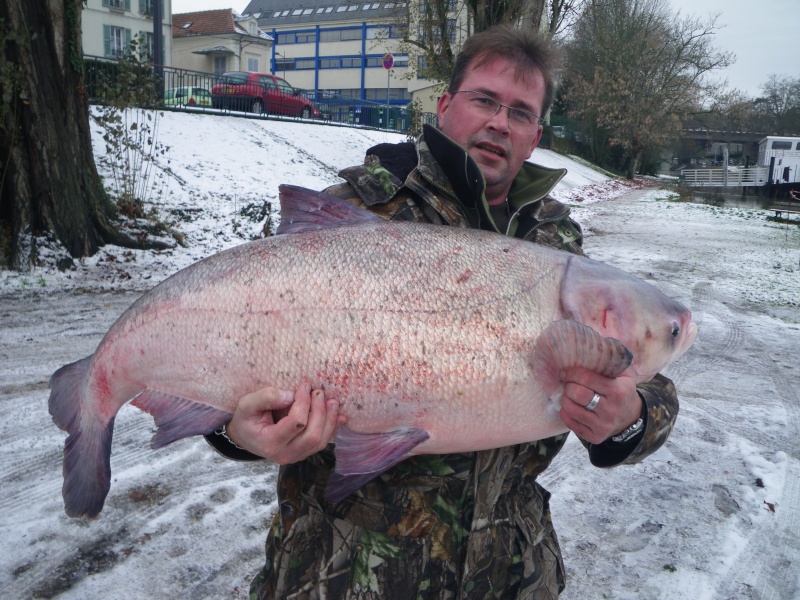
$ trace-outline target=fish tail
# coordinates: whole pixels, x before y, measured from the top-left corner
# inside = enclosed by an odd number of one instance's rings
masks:
[[[62,430],[72,433],[80,427],[81,415],[81,388],[92,358],[90,356],[62,367],[53,374],[49,382],[51,391],[49,399],[49,412],[56,425]]]
[[[49,412],[57,426],[70,433],[65,442],[63,472],[64,481],[62,489],[66,513],[71,517],[96,517],[102,509],[106,497],[110,488],[110,453],[114,418],[99,427],[84,422],[81,412],[82,408],[83,383],[91,362],[91,356],[67,365],[54,372],[50,380]]]
[[[62,494],[67,515],[74,518],[81,517],[95,518],[101,511],[110,488],[110,455],[114,418],[111,418],[106,427],[99,429],[79,430],[69,435],[65,442],[63,472]]]

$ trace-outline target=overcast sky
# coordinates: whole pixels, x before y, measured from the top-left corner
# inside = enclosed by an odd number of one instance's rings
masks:
[[[770,74],[786,75],[795,78],[800,78],[800,52],[797,47],[800,36],[800,0],[669,0],[674,9],[684,14],[704,18],[711,14],[720,13],[717,25],[725,25],[717,34],[717,45],[719,49],[733,52],[737,58],[733,66],[718,74],[719,80],[727,78],[730,86],[737,88],[752,96],[760,95],[760,87]],[[250,0],[173,0],[173,13],[224,8],[231,8],[242,13]]]

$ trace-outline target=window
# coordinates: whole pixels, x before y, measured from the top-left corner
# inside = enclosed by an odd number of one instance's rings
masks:
[[[268,89],[276,89],[275,83],[272,77],[260,76],[258,79],[259,83],[263,88]]]
[[[416,74],[417,79],[424,79],[424,74],[428,69],[428,62],[426,57],[419,56],[417,60],[417,76]]]
[[[381,26],[371,26],[367,27],[367,39],[377,39],[382,38],[395,39],[399,39],[403,38],[407,28],[407,25],[383,25]]]
[[[281,11],[275,11],[274,15],[273,13],[273,18],[278,18],[282,15]]]
[[[292,16],[296,16],[301,14],[302,13],[302,9],[297,9],[292,12]]]
[[[257,57],[253,57],[247,56],[247,70],[250,72],[259,72],[259,62]]]
[[[140,59],[145,60],[151,60],[154,56],[153,36],[153,32],[140,31],[138,35],[138,51]]]
[[[316,14],[319,14],[324,12],[325,8],[326,7],[319,7],[316,12]]]
[[[102,0],[102,7],[108,7],[112,10],[117,11],[131,11],[131,0]]]
[[[283,44],[312,43],[316,41],[316,33],[312,31],[307,32],[289,33],[277,34],[277,44]]]
[[[358,5],[350,5],[352,6],[348,6],[347,9],[349,11],[353,11],[358,10]]]
[[[386,102],[387,98],[387,89],[385,88],[365,88],[365,100],[380,101]],[[389,100],[410,100],[410,93],[404,88],[390,88],[389,93]]]
[[[316,60],[312,58],[310,59],[298,59],[295,61],[296,65],[296,69],[301,70],[312,70],[315,68]]]
[[[277,58],[275,61],[275,71],[280,71],[295,70],[296,66],[296,62],[301,62],[293,59],[289,59]],[[312,66],[313,69],[313,63]]]
[[[339,68],[339,59],[323,58],[319,60],[319,69],[334,69]]]
[[[360,68],[363,60],[359,57],[354,58],[341,58],[341,68]]]
[[[421,40],[429,42],[428,35],[431,34],[434,41],[438,42],[441,38],[440,29],[437,27],[431,27],[431,23],[420,21],[418,31],[418,35]],[[456,19],[447,19],[446,24],[446,30],[451,44],[455,43],[456,23]]]
[[[351,29],[334,29],[322,30],[320,33],[320,42],[334,42],[352,40],[361,40],[362,34],[361,28],[355,28]]]
[[[347,7],[345,6],[338,6],[337,8],[337,12],[345,12],[347,9]]]
[[[145,15],[152,16],[154,13],[154,0],[139,0],[139,12]]]
[[[287,82],[281,79],[277,79],[277,84],[280,91],[284,93],[289,95],[293,95],[295,89]]]
[[[106,57],[117,58],[122,58],[131,41],[131,30],[123,28],[103,25],[104,37],[104,53]]]
[[[383,67],[383,56],[378,56],[376,57],[366,57],[366,67],[370,68],[371,67]]]
[[[213,65],[215,75],[221,75],[227,71],[227,56],[214,56]]]
[[[313,9],[305,9],[302,14],[305,15],[310,15],[313,11]]]
[[[788,141],[773,141],[771,145],[771,149],[776,150],[792,150],[792,142]]]
[[[798,142],[796,148],[798,150],[800,150],[800,142]]]

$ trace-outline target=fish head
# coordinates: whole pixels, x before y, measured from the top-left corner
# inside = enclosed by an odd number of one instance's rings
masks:
[[[631,353],[634,359],[625,373],[638,382],[647,381],[686,352],[695,340],[698,326],[692,321],[691,311],[680,303],[670,298],[653,285],[608,265],[580,257],[574,257],[569,261],[561,289],[561,307],[565,316],[592,328],[604,337],[618,339]]]

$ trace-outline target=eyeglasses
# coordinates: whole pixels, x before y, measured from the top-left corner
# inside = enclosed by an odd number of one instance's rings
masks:
[[[454,95],[459,93],[464,94],[469,109],[475,113],[484,116],[487,120],[495,116],[499,111],[502,106],[508,109],[509,119],[515,126],[522,130],[527,130],[536,129],[542,121],[542,118],[532,112],[519,108],[509,106],[500,102],[496,99],[484,93],[472,90],[458,90],[450,94]]]

